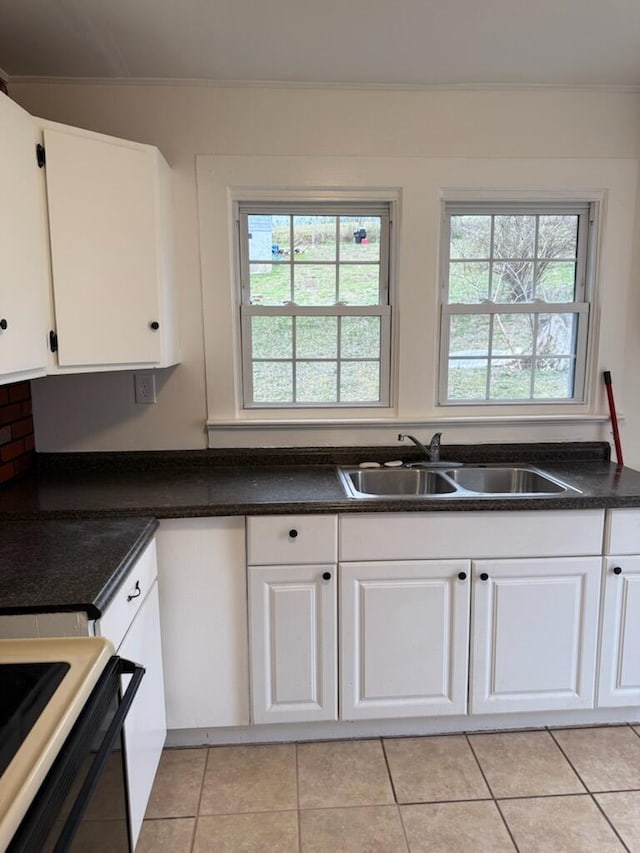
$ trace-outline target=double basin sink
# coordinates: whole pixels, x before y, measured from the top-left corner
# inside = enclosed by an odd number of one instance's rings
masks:
[[[548,497],[581,492],[573,486],[543,471],[531,466],[509,466],[471,465],[456,467],[443,467],[422,466],[393,468],[338,468],[339,477],[347,496],[355,498],[406,498],[507,497]]]

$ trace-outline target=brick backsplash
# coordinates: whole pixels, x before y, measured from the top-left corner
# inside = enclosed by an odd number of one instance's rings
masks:
[[[6,483],[30,470],[33,466],[35,453],[30,386],[29,382],[20,382],[10,385],[0,386],[0,484]]]

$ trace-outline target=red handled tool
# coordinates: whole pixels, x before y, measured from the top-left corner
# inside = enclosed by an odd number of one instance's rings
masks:
[[[614,440],[616,456],[618,465],[622,466],[624,464],[616,411],[612,383],[611,375],[610,371],[604,371],[603,374],[607,395]]]

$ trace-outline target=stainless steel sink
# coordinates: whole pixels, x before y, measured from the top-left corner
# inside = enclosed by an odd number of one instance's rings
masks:
[[[421,468],[338,468],[339,477],[347,495],[356,498],[439,498],[452,499],[468,497],[547,497],[564,494],[568,492],[579,493],[578,489],[539,469],[529,466],[512,466],[471,465],[460,467],[434,470]]]
[[[505,494],[509,495],[524,494],[553,494],[564,493],[571,487],[536,469],[528,467],[473,467],[469,466],[446,471],[446,475],[459,486],[467,491],[485,494]]]
[[[399,468],[357,469],[339,469],[342,482],[346,489],[348,494],[355,497],[409,497],[452,494],[457,491],[455,484],[438,472],[421,469]]]

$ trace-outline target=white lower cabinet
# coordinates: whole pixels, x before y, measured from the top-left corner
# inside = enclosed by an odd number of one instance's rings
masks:
[[[344,563],[340,565],[341,663],[341,718],[348,719],[410,717],[441,714],[465,714],[466,706],[469,635],[470,565],[467,560]]]
[[[111,639],[119,657],[144,665],[145,673],[134,701],[125,721],[124,732],[129,814],[134,848],[137,841],[166,737],[166,726],[157,573],[156,542],[152,541],[141,555],[100,619],[95,624],[95,634]],[[130,676],[122,677],[124,691]]]
[[[145,673],[134,702],[126,718],[124,730],[130,818],[134,845],[138,839],[166,736],[166,725],[160,632],[157,583],[154,583],[143,606],[138,613],[118,650],[121,658],[145,664]],[[122,676],[123,692],[131,676]]]
[[[594,708],[594,700],[600,579],[602,560],[598,557],[550,559],[486,560],[473,562],[473,596],[470,683],[470,712],[474,714]]]
[[[162,520],[157,534],[160,607],[167,718],[168,729],[189,729],[225,726],[240,726],[249,724],[249,697],[247,631],[247,604],[245,554],[245,525],[243,516],[242,517],[188,518]]]
[[[275,566],[249,566],[250,657],[252,719],[254,723],[295,722],[337,719],[337,614],[335,564],[330,564]]]
[[[601,638],[598,702],[599,707],[614,707],[640,704],[640,555],[605,557],[605,574],[603,588],[604,593]]]

